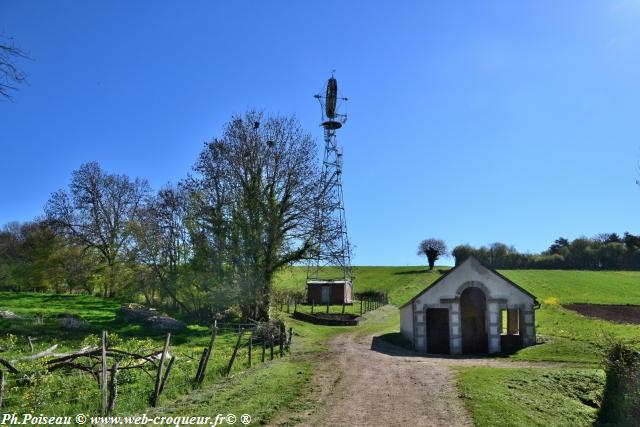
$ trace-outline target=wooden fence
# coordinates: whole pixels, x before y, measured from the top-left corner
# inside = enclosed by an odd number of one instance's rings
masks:
[[[100,400],[99,404],[101,415],[111,415],[115,410],[118,393],[118,375],[120,371],[134,369],[152,370],[155,374],[153,390],[149,399],[152,406],[156,407],[167,383],[172,369],[179,363],[177,356],[171,354],[171,333],[166,334],[162,349],[143,355],[130,352],[110,346],[107,331],[102,331],[100,347],[86,347],[72,353],[54,353],[58,346],[54,345],[41,352],[10,361],[0,357],[0,412],[6,399],[6,390],[5,383],[8,375],[14,375],[19,378],[23,374],[14,366],[19,360],[49,358],[45,363],[48,372],[61,371],[78,371],[86,373],[98,384],[100,391]],[[282,358],[291,348],[293,329],[285,330],[284,323],[220,324],[216,321],[211,329],[211,336],[207,347],[203,351],[192,383],[194,387],[202,383],[206,375],[209,360],[215,349],[216,339],[220,330],[233,330],[237,335],[232,354],[223,373],[229,375],[241,349],[243,336],[250,335],[246,344],[247,356],[247,367],[251,367],[256,359],[253,354],[256,348],[261,349],[260,362],[265,362],[267,350],[271,361],[277,355]],[[30,347],[33,352],[32,340],[30,338]]]
[[[368,312],[375,310],[389,303],[388,294],[375,292],[358,294],[354,304],[341,304],[341,314],[356,314],[361,316]],[[309,305],[305,299],[288,299],[276,301],[274,305],[279,308],[280,311],[288,313],[298,313],[298,306],[306,306],[310,308],[310,314],[321,313],[329,313],[331,308],[337,305],[328,303],[322,304],[317,304],[314,300]],[[293,311],[290,310],[293,305]]]

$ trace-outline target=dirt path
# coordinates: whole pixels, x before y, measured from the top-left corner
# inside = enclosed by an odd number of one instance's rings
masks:
[[[345,333],[330,341],[329,351],[321,354],[317,364],[318,370],[308,400],[318,402],[312,410],[289,419],[276,421],[276,425],[325,426],[474,426],[471,418],[456,390],[452,366],[535,367],[556,367],[560,365],[476,358],[425,357],[377,339],[373,335],[361,336],[355,333]]]

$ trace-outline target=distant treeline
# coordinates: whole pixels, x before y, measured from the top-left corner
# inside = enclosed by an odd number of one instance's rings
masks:
[[[503,243],[495,243],[477,248],[466,245],[460,245],[454,248],[451,254],[455,259],[457,265],[472,255],[491,268],[500,269],[567,269],[590,270],[640,270],[640,236],[625,232],[622,237],[615,233],[604,233],[592,238],[582,237],[570,241],[560,236],[546,251],[538,254],[520,253],[513,246],[509,246]]]

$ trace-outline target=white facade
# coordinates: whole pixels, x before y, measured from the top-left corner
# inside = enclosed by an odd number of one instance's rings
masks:
[[[406,304],[400,308],[401,333],[412,342],[415,350],[427,353],[427,345],[428,336],[442,340],[448,331],[428,332],[427,309],[444,309],[448,310],[448,324],[441,322],[442,328],[448,327],[449,353],[454,354],[463,354],[463,335],[468,353],[470,339],[474,340],[473,333],[480,328],[484,334],[481,339],[483,344],[486,338],[486,353],[497,353],[503,351],[502,346],[515,342],[518,347],[524,347],[535,344],[536,339],[534,310],[538,304],[535,297],[508,279],[482,265],[477,259],[471,257],[450,271]],[[482,319],[484,323],[470,332],[468,309],[462,310],[461,297],[464,291],[471,288],[477,288],[471,292],[480,295],[484,294],[484,301],[480,299],[481,303],[475,302],[474,310],[478,311],[478,304],[482,304],[484,312],[476,319]],[[508,310],[504,316],[513,316],[513,320],[509,319],[509,337],[505,337],[505,322],[503,316],[503,310]],[[467,299],[463,299],[463,304],[469,304]],[[462,328],[464,322],[466,329],[463,334]],[[447,312],[439,310],[443,317]]]

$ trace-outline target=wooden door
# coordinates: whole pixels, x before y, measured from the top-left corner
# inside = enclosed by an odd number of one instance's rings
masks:
[[[460,300],[461,321],[462,351],[463,354],[471,354],[486,353],[488,348],[488,336],[486,326],[486,298],[482,290],[474,286],[463,291]]]
[[[444,354],[450,354],[449,314],[449,310],[445,308],[428,308],[426,312],[427,344],[427,353]]]
[[[321,289],[321,302],[322,304],[326,304],[330,303],[331,291],[331,287],[329,286],[322,286]]]

